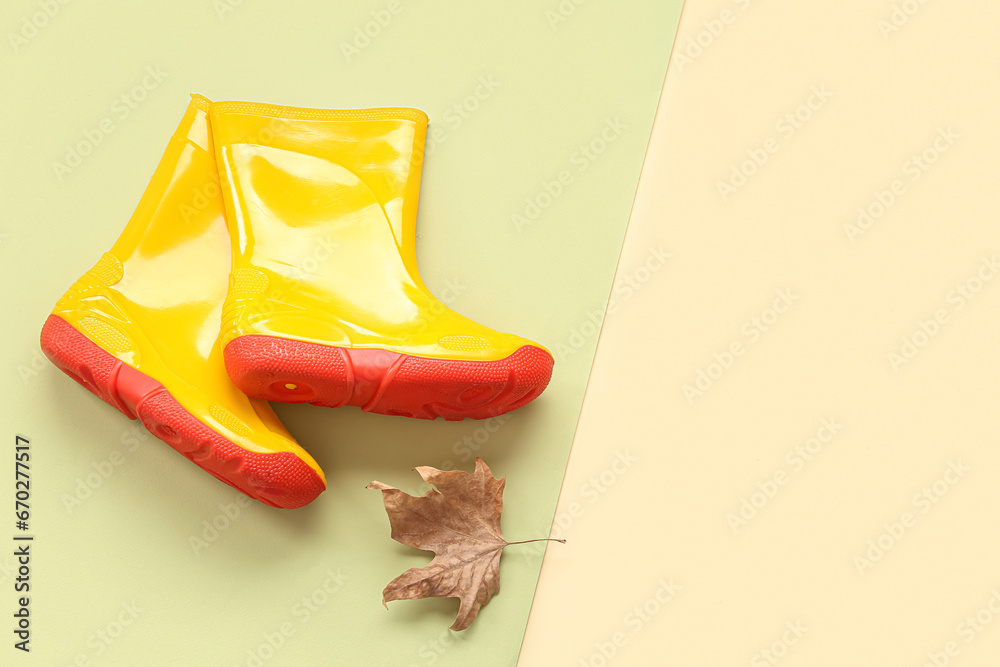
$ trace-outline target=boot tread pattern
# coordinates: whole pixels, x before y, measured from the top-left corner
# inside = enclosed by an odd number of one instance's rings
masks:
[[[380,349],[343,348],[262,335],[248,335],[235,338],[223,349],[227,371],[240,390],[253,398],[271,401],[312,404],[333,407],[354,405],[368,412],[428,419],[442,417],[447,420],[482,419],[494,417],[527,404],[543,392],[551,377],[553,359],[545,350],[526,344],[507,357],[493,361],[446,360],[402,354]]]
[[[491,347],[490,341],[481,337],[469,335],[449,335],[441,337],[438,341],[438,344],[445,349],[464,352],[471,351],[485,350]]]
[[[123,266],[116,256],[107,251],[88,272],[97,284],[105,287],[114,285],[122,280],[124,273]]]
[[[251,432],[250,428],[229,411],[219,405],[214,405],[209,408],[209,413],[223,426],[233,432],[244,437],[249,436]]]
[[[126,334],[113,325],[103,320],[87,316],[80,319],[80,324],[84,331],[102,347],[113,352],[121,353],[128,351],[132,348],[131,342]]]

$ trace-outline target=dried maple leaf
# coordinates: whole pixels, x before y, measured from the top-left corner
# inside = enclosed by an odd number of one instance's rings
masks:
[[[375,480],[366,487],[381,491],[391,528],[391,537],[400,543],[436,553],[431,562],[423,568],[411,568],[389,583],[383,591],[383,606],[389,601],[433,597],[457,597],[460,601],[458,616],[450,628],[455,631],[466,629],[477,616],[480,609],[499,591],[499,563],[502,551],[508,545],[545,540],[505,541],[501,532],[500,519],[503,505],[502,496],[506,477],[496,480],[484,461],[477,457],[475,472],[471,474],[461,471],[443,471],[427,466],[414,468],[425,481],[437,487],[418,498]]]

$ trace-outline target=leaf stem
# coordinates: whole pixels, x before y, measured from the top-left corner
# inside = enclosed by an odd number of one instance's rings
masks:
[[[565,544],[567,540],[556,538],[538,538],[534,539],[512,542],[507,542],[507,545],[523,544],[541,541],[553,541]]]

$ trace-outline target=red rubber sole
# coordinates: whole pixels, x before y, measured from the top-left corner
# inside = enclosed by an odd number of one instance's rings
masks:
[[[324,482],[309,465],[290,452],[260,453],[246,450],[205,425],[180,405],[161,383],[115,358],[58,316],[50,314],[41,332],[41,348],[48,358],[61,370],[96,395],[131,419],[138,418],[152,434],[221,481],[270,506],[281,508],[298,508],[314,500],[325,488]]]
[[[270,336],[248,335],[233,339],[224,350],[226,368],[237,387],[249,396],[263,400],[291,403],[308,403],[330,407],[357,406],[368,412],[426,419],[441,417],[447,420],[482,419],[496,416],[521,407],[536,398],[548,385],[554,361],[546,351],[534,346],[523,346],[507,357],[493,361],[469,361],[426,358],[375,349],[342,348]]]

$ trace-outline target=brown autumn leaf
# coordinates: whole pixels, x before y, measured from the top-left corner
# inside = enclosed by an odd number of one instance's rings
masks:
[[[477,457],[475,471],[471,474],[461,471],[443,471],[423,465],[414,469],[427,482],[438,488],[417,497],[375,480],[366,487],[381,491],[391,528],[391,537],[402,544],[434,552],[435,556],[426,567],[409,569],[389,583],[383,591],[383,605],[390,601],[434,597],[455,597],[460,599],[459,613],[450,629],[458,631],[467,628],[499,589],[499,564],[503,548],[509,545],[538,541],[506,542],[501,532],[500,521],[503,504],[502,496],[506,478],[495,479],[484,461]]]

